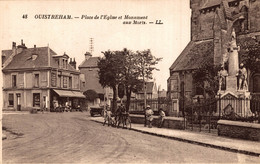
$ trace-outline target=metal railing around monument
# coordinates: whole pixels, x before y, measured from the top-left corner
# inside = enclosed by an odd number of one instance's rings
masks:
[[[221,119],[236,121],[248,122],[255,123],[260,123],[260,95],[252,95],[250,99],[248,98],[237,98],[230,96],[223,98],[222,99],[220,95],[218,98],[211,99],[207,99],[203,101],[199,102],[190,102],[185,105],[185,128],[187,129],[200,131],[217,132],[217,121]]]

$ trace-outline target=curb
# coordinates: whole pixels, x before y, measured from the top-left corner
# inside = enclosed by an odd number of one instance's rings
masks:
[[[190,139],[185,139],[177,137],[169,136],[161,134],[153,133],[155,132],[150,132],[133,128],[129,129],[137,132],[141,132],[142,133],[156,136],[166,138],[183,142],[194,144],[202,146],[214,148],[228,151],[238,153],[249,155],[253,156],[260,157],[260,153],[253,152],[245,150],[241,150],[234,148],[233,148],[222,146],[215,145],[201,142],[197,141],[189,140]],[[90,120],[98,123],[103,123],[97,120]]]

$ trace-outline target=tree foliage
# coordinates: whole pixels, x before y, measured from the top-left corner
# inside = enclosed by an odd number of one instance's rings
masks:
[[[247,39],[240,44],[242,48],[241,48],[239,53],[240,55],[240,60],[245,66],[245,67],[254,72],[260,72],[260,46],[259,42],[253,39]]]
[[[116,104],[117,96],[116,89],[119,83],[122,83],[125,87],[127,101],[126,102],[126,109],[129,110],[130,103],[131,97],[132,92],[137,92],[142,89],[142,84],[144,79],[152,79],[152,71],[157,69],[153,66],[161,60],[160,58],[156,58],[151,54],[150,50],[147,50],[134,52],[125,48],[121,51],[109,51],[103,52],[104,57],[100,59],[98,63],[99,73],[99,80],[100,84],[104,87],[112,87],[114,92],[113,97],[113,104]],[[113,105],[114,110],[117,106]]]
[[[215,64],[208,62],[203,63],[198,69],[194,70],[193,76],[194,82],[195,87],[202,90],[204,94],[204,98],[207,95],[214,98],[217,93],[219,86],[219,81],[218,72],[220,71],[221,67],[220,65],[213,65]]]
[[[99,97],[97,93],[95,92],[97,91],[92,90],[88,90],[83,93],[85,95],[87,100],[94,101],[95,99]]]
[[[162,60],[162,58],[157,58],[150,53],[152,52],[148,49],[149,50],[139,51],[136,52],[137,56],[137,64],[136,62],[138,69],[139,74],[140,72],[140,78],[144,79],[142,80],[147,80],[152,79],[152,73],[154,70],[158,70],[156,71],[160,70],[156,68],[155,65],[159,63],[158,62]]]
[[[123,66],[122,64],[123,60],[121,57],[120,53],[117,51],[108,51],[110,50],[101,53],[105,54],[104,55],[104,57],[99,59],[98,64],[99,72],[98,70],[99,79],[99,83],[104,87],[111,87],[113,90],[114,95],[113,93],[112,111],[115,111],[117,107],[117,102],[116,104],[117,98],[117,85],[119,84],[121,76],[121,74]]]
[[[146,81],[149,81],[147,80],[152,79],[152,74],[154,70],[158,70],[156,71],[160,70],[156,68],[155,65],[159,63],[158,62],[162,60],[162,58],[157,58],[150,53],[152,52],[148,49],[149,50],[139,51],[136,52],[137,56],[137,62],[136,62],[138,69],[139,74],[139,78],[142,79],[144,92],[144,105],[146,108]]]

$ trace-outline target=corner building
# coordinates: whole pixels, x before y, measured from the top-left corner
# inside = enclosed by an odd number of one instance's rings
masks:
[[[80,100],[86,97],[80,92],[79,71],[75,69],[76,66],[75,59],[71,66],[68,62],[69,58],[68,54],[58,55],[49,47],[41,47],[27,48],[23,42],[18,47],[14,41],[11,50],[2,50],[2,55],[3,88],[3,110],[29,110],[33,108],[38,110],[43,109],[49,111],[53,109],[54,101],[58,102],[61,105],[65,105],[66,101],[74,108],[80,104]]]

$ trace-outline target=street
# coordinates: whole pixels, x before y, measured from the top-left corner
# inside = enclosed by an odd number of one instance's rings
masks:
[[[103,163],[163,163],[167,162],[172,163],[190,163],[201,162],[206,163],[210,162],[219,163],[239,163],[259,163],[260,158],[252,156],[201,146],[154,136],[124,129],[105,126],[99,123],[93,122],[88,112],[66,112],[64,113],[13,114],[3,115],[3,126],[6,130],[7,139],[3,141],[2,149],[3,157],[3,163],[11,162],[16,163]]]

